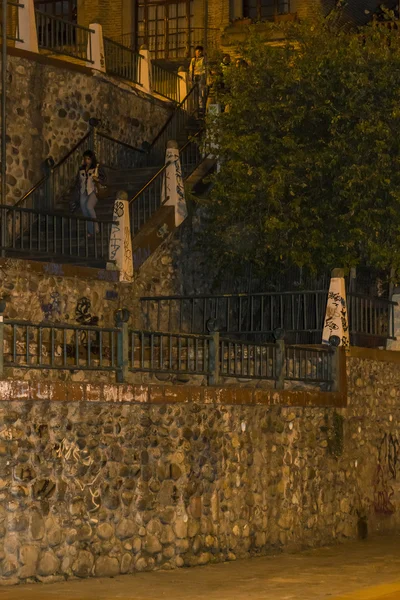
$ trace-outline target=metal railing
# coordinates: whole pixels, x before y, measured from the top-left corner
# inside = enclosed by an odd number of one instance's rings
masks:
[[[39,48],[47,50],[54,53],[66,55],[87,62],[93,62],[92,57],[92,41],[91,36],[94,31],[90,29],[76,24],[41,11],[35,10],[38,42]]]
[[[16,42],[21,42],[20,34],[19,29],[19,8],[24,8],[23,4],[9,0],[7,0],[7,11],[6,36],[8,40]],[[0,16],[0,36],[2,39],[3,33],[2,13]]]
[[[76,182],[78,170],[82,162],[82,156],[85,150],[93,150],[102,165],[113,169],[127,169],[146,166],[148,158],[146,152],[98,131],[92,129],[56,164],[50,168],[48,174],[40,180],[17,202],[16,206],[38,210],[53,210],[61,199],[72,190]]]
[[[13,206],[0,205],[0,248],[3,254],[10,256],[17,256],[29,253],[29,257],[46,257],[50,255],[54,258],[73,259],[85,260],[90,259],[109,261],[109,240],[113,222],[96,220],[78,216],[47,212]]]
[[[121,334],[120,330],[116,328],[102,328],[86,326],[43,324],[38,325],[25,321],[7,320],[1,325],[4,341],[3,348],[0,347],[0,370],[3,371],[3,367],[12,367],[32,369],[41,369],[111,371],[116,371],[121,368],[120,346],[118,338]]]
[[[130,201],[129,205],[130,209],[130,214],[131,234],[133,238],[141,228],[162,205],[166,198],[166,179],[165,174],[168,164],[165,164],[149,181]]]
[[[338,348],[319,348],[285,347],[283,341],[267,345],[258,345],[246,342],[241,343],[220,338],[219,332],[208,335],[191,335],[156,332],[129,329],[126,318],[114,327],[104,327],[45,323],[37,324],[28,321],[0,319],[0,376],[4,376],[4,367],[34,369],[111,371],[115,373],[118,382],[126,382],[129,373],[190,375],[203,377],[199,384],[215,385],[231,379],[251,379],[274,381],[276,388],[283,389],[285,380],[325,385],[324,389],[333,391],[337,388],[338,374]]]
[[[195,336],[143,331],[129,331],[130,341],[129,347],[130,353],[129,370],[152,373],[173,373],[211,376],[211,355],[213,351],[212,342],[212,336]]]
[[[205,158],[200,147],[201,138],[204,131],[205,130],[201,129],[185,143],[179,151],[182,175],[184,180],[193,173],[193,172],[202,161]]]
[[[268,342],[273,340],[276,330],[284,330],[287,343],[321,344],[328,292],[324,290],[313,291],[275,292],[248,294],[148,297],[141,298],[144,326],[151,329],[174,331],[188,333],[206,333],[211,326],[216,328],[220,333],[243,337],[257,341]],[[385,340],[394,338],[394,308],[397,304],[386,299],[364,296],[359,294],[349,293],[347,297],[348,307],[349,327],[352,344],[363,343],[364,338],[375,339],[375,345],[383,345]]]
[[[329,383],[334,384],[336,375],[334,371],[335,367],[335,362],[334,357],[336,350],[328,346],[322,346],[318,348],[299,346],[301,345],[289,345],[284,347],[285,351],[285,361],[283,377],[285,381],[311,382],[314,383]]]
[[[105,59],[107,72],[132,82],[140,85],[140,72],[142,56],[131,49],[110,39],[105,37],[104,42]]]
[[[276,360],[276,344],[269,344],[257,345],[250,342],[239,342],[238,340],[220,339],[220,359],[221,363],[220,372],[220,376],[251,379],[264,379],[277,380],[276,369],[277,365]]]
[[[158,94],[175,102],[179,102],[179,86],[180,76],[176,72],[170,71],[152,62],[152,90]]]
[[[68,193],[75,184],[79,167],[82,163],[82,156],[84,151],[94,149],[94,130],[90,130],[59,162],[49,169],[49,172],[18,201],[16,206],[38,210],[53,209],[64,194]]]
[[[188,296],[147,297],[141,298],[146,326],[151,329],[175,331],[190,333],[205,333],[212,322],[220,333],[250,336],[259,341],[273,341],[275,329],[284,329],[287,335],[287,339],[293,342],[312,343],[320,343],[324,320],[327,295],[327,291],[314,291],[310,292],[300,292],[241,294]],[[303,332],[309,334],[306,339],[298,339]]]
[[[189,124],[196,124],[196,117],[198,109],[197,96],[197,85],[194,85],[184,99],[175,109],[169,118],[159,132],[153,141],[149,149],[149,164],[155,165],[162,164],[164,160],[167,142],[171,140],[178,140],[186,130]]]
[[[104,133],[95,131],[94,134],[93,148],[100,163],[104,166],[114,169],[132,169],[146,166],[148,158],[145,151],[118,140]]]
[[[354,293],[347,294],[348,303],[349,325],[350,334],[353,338],[357,338],[354,343],[362,343],[363,338],[375,339],[378,344],[384,340],[391,339],[395,339],[394,318],[394,309],[397,303],[383,298],[375,297]]]

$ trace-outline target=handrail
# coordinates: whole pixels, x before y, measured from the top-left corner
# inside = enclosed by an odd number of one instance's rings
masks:
[[[164,164],[157,172],[145,185],[129,202],[129,205],[133,204],[136,199],[140,196],[142,195],[142,194],[160,175],[170,164],[170,162]]]
[[[182,108],[185,103],[194,92],[195,89],[197,89],[197,84],[195,84],[190,90],[183,100],[177,105],[172,113],[166,122],[152,142],[150,146],[149,151],[150,153],[151,148],[155,145],[158,140],[167,128],[177,112],[178,111]]]
[[[371,301],[376,301],[395,306],[399,305],[398,304],[398,302],[377,296],[371,296],[364,294],[353,292],[348,292],[346,297],[351,297],[358,298]]]
[[[240,293],[218,294],[188,295],[154,296],[142,297],[139,299],[144,301],[159,300],[180,300],[203,299],[235,298],[237,297],[246,298],[250,298],[256,296],[275,296],[299,294],[303,295],[306,294],[328,294],[328,290],[293,290],[295,291],[274,292],[270,292]]]
[[[30,321],[8,319],[4,319],[5,324],[20,326],[24,326],[38,328],[48,328],[74,330],[82,331],[99,332],[116,333],[120,330],[116,327],[104,327],[81,325],[74,325],[58,323],[56,324],[51,323],[47,323],[43,321],[39,323],[34,323]]]
[[[68,153],[53,166],[50,168],[48,173],[44,176],[31,188],[12,206],[17,207],[21,204],[31,195],[43,184],[50,179],[52,173],[57,169],[62,166],[79,147],[81,145],[93,135],[93,129],[90,129],[69,151]]]
[[[14,205],[8,205],[0,204],[0,210],[6,210],[12,212],[12,211],[30,214],[34,214],[39,216],[54,217],[62,217],[66,219],[79,219],[79,221],[88,221],[93,223],[106,224],[118,224],[118,221],[111,220],[105,219],[99,219],[90,217],[86,217],[82,215],[66,214],[62,211],[55,211],[39,210],[28,208],[22,207],[18,207]]]
[[[203,126],[202,128],[198,130],[195,134],[188,139],[183,146],[179,149],[179,153],[183,152],[186,148],[188,146],[201,134],[205,131],[205,128]]]
[[[97,135],[106,139],[113,142],[123,146],[131,150],[139,152],[144,154],[148,154],[147,153],[144,149],[138,148],[127,143],[116,139],[109,135],[102,132],[97,132]]]
[[[91,29],[88,27],[83,26],[68,20],[69,19],[64,19],[61,17],[44,12],[38,9],[35,9],[35,14],[38,14],[44,17],[49,18],[49,20],[64,23],[68,25],[70,25],[75,29],[76,29],[87,32],[88,33],[95,33],[95,30]]]
[[[111,38],[104,36],[104,38],[102,38],[108,42],[110,42],[115,45],[120,47],[121,49],[128,50],[139,56],[139,57],[143,59],[144,57],[140,52],[136,52],[127,46]]]

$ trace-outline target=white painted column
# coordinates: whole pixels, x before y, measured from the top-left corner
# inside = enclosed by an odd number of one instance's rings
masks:
[[[178,89],[179,95],[179,102],[182,102],[184,100],[188,93],[188,73],[185,67],[181,66],[178,70],[179,80],[179,91]]]
[[[112,227],[109,248],[109,260],[114,262],[120,274],[118,279],[122,282],[133,282],[133,261],[129,207],[128,196],[126,192],[120,191],[117,195],[114,205],[113,220],[117,222]]]
[[[140,61],[140,70],[139,81],[144,92],[151,94],[151,63],[150,54],[146,45],[141,46],[139,53],[143,57]]]
[[[37,53],[39,52],[38,45],[35,14],[34,0],[24,0],[18,8],[19,36],[22,41],[17,41],[14,46],[28,51]]]
[[[106,72],[106,67],[104,47],[104,43],[102,27],[99,23],[90,24],[89,29],[94,31],[90,35],[88,42],[87,55],[89,59],[91,55],[92,62],[88,62],[87,64],[89,67],[101,72]],[[91,54],[90,51],[90,44],[91,46]]]
[[[183,179],[181,168],[178,145],[176,141],[168,141],[167,146],[165,160],[165,164],[168,165],[165,171],[165,183],[162,194],[162,204],[173,206],[175,207],[175,226],[178,227],[186,218],[188,214],[187,209]]]
[[[345,281],[343,269],[333,269],[331,277],[325,316],[322,340],[322,344],[329,344],[329,340],[331,336],[337,336],[340,340],[340,346],[349,347],[350,341],[348,322],[348,314],[346,298]]]

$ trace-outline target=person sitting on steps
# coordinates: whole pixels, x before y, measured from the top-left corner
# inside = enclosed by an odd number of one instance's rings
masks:
[[[78,178],[80,197],[80,205],[83,215],[88,218],[96,219],[95,207],[98,201],[99,188],[104,187],[106,176],[104,171],[97,161],[95,154],[90,150],[84,151],[82,164],[79,169]],[[88,222],[88,236],[92,237],[94,233],[94,222]],[[98,232],[98,225],[96,225],[96,232]]]

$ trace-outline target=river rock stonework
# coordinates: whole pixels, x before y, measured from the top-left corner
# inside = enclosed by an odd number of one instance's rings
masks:
[[[200,404],[195,392],[183,402],[153,404],[129,402],[6,401],[0,404],[0,580],[6,584],[32,580],[51,581],[61,578],[108,576],[139,571],[191,566],[329,543],[357,537],[367,526],[374,531],[395,530],[399,527],[400,487],[397,483],[400,405],[400,364],[351,357],[348,361],[348,407],[340,410],[333,407],[288,407],[252,405]]]
[[[8,62],[7,112],[8,117],[7,130],[8,137],[7,150],[7,191],[9,203],[14,203],[42,177],[42,162],[51,156],[56,163],[66,155],[72,147],[80,141],[89,130],[89,120],[93,117],[101,121],[101,130],[115,138],[139,148],[143,141],[151,142],[167,119],[171,110],[169,104],[145,95],[114,78],[101,74],[95,74],[90,70],[61,61],[47,60],[42,56],[35,60],[9,55]]]

